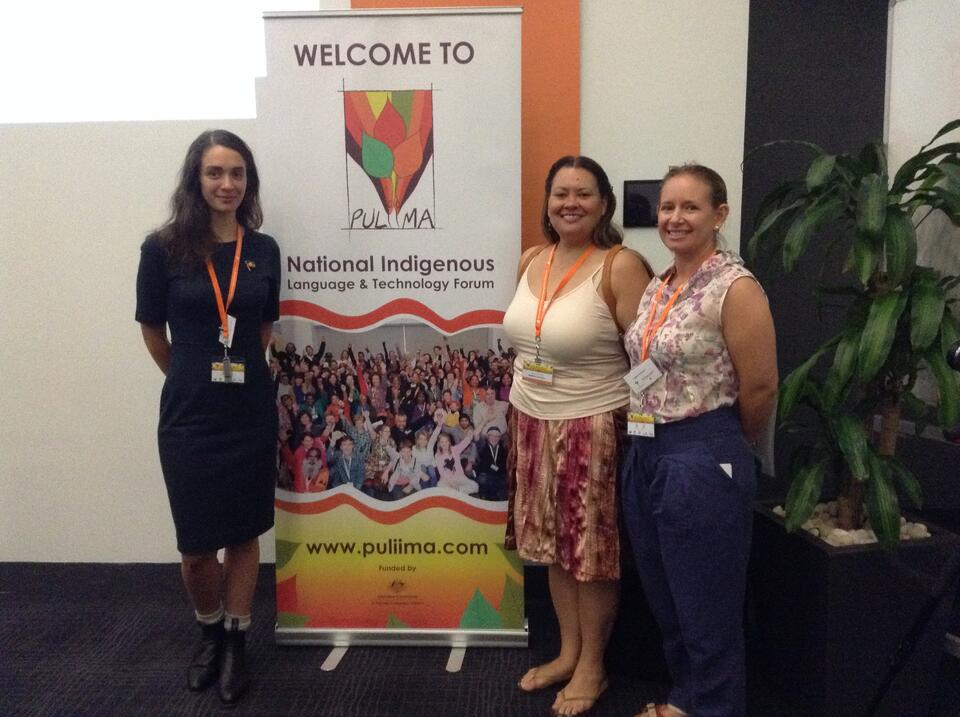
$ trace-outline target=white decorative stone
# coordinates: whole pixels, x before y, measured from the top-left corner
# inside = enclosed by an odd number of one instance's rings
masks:
[[[836,500],[825,503],[818,503],[814,508],[809,519],[802,524],[801,528],[832,546],[861,545],[877,543],[878,538],[867,519],[863,528],[849,531],[837,527],[836,522],[838,507]],[[925,524],[909,522],[901,515],[899,535],[901,540],[912,540],[930,538],[931,534]],[[787,513],[782,505],[777,505],[771,511],[784,519]]]
[[[850,532],[838,528],[829,533],[826,537],[826,541],[832,545],[839,546],[850,545],[854,543],[854,537]]]

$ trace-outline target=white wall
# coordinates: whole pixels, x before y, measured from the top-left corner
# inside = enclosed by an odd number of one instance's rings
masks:
[[[960,117],[960,0],[899,0],[890,9],[890,25],[886,130],[890,165],[892,172],[931,139],[938,130],[949,121]],[[921,224],[918,233],[918,260],[946,272],[960,274],[960,230],[952,226],[939,211]],[[960,131],[956,131],[945,139],[955,142],[960,141]]]
[[[743,154],[749,2],[738,0],[653,2],[649,0],[582,0],[581,152],[601,162],[620,198],[624,180],[661,178],[670,166],[693,160],[717,170],[727,183],[731,213],[722,232],[730,249],[739,249],[742,174],[740,164]],[[664,249],[654,228],[626,229],[626,244],[643,253],[659,272],[670,264],[669,253]],[[562,91],[564,73],[558,68],[558,91]]]
[[[960,22],[960,0],[900,0],[891,7],[889,17],[887,103],[885,126],[889,163],[892,172],[930,140],[944,124],[960,117]],[[924,218],[918,229],[918,262],[948,274],[960,274],[960,228],[954,227],[940,211]],[[931,404],[937,401],[936,383],[927,371],[918,376],[916,392]],[[946,140],[960,142],[960,131],[954,131]],[[922,207],[914,222],[921,220],[928,210]],[[953,295],[960,298],[960,290],[954,290]]]
[[[216,122],[0,125],[0,325],[0,417],[0,506],[0,560],[59,561],[160,561],[176,559],[172,527],[157,455],[156,424],[162,374],[147,356],[133,314],[139,245],[148,230],[160,224],[186,147],[196,135]],[[229,128],[254,141],[254,122],[250,120],[224,123]]]
[[[174,537],[157,456],[155,434],[161,375],[145,353],[133,316],[135,275],[141,238],[165,218],[166,204],[187,145],[203,129],[222,125],[247,138],[256,152],[255,120],[209,121],[189,121],[0,126],[0,372],[4,387],[0,393],[0,561],[175,561]],[[733,211],[726,230],[735,243],[739,227],[748,4],[740,0],[651,2],[647,0],[582,0],[582,151],[603,163],[619,193],[624,179],[660,178],[670,164],[696,159],[715,168],[727,179]],[[662,269],[668,261],[653,230],[628,230],[628,241]],[[273,558],[272,535],[261,540],[265,561]],[[566,68],[557,66],[556,92],[563,93]]]

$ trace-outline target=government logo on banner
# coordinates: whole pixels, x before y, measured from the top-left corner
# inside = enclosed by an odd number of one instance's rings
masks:
[[[345,139],[347,159],[347,190],[348,230],[435,229],[435,195],[432,176],[426,176],[433,154],[433,91],[420,89],[385,91],[343,91]]]

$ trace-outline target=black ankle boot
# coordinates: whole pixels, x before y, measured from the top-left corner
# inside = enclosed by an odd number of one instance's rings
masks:
[[[200,642],[188,668],[188,688],[193,691],[201,691],[210,686],[217,678],[220,667],[220,655],[224,638],[224,625],[222,621],[209,625],[200,625],[202,633]]]
[[[218,687],[220,700],[224,706],[233,707],[240,699],[249,685],[249,680],[245,665],[245,631],[235,630],[229,630],[224,633],[223,648],[220,657],[220,663]]]

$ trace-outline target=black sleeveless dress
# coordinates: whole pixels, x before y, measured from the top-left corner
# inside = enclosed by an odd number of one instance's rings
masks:
[[[205,266],[187,270],[169,267],[167,253],[155,235],[143,242],[137,281],[136,321],[149,325],[169,324],[172,348],[171,363],[161,394],[158,438],[160,459],[176,530],[178,551],[189,554],[206,552],[255,538],[272,527],[278,429],[275,389],[265,359],[260,332],[262,324],[279,319],[280,254],[275,240],[266,235],[247,230],[244,238],[235,295],[228,312],[237,318],[230,356],[243,358],[247,369],[243,385],[211,382],[211,361],[224,353],[219,341],[220,320],[213,288]],[[226,301],[236,243],[220,244],[211,259]]]

